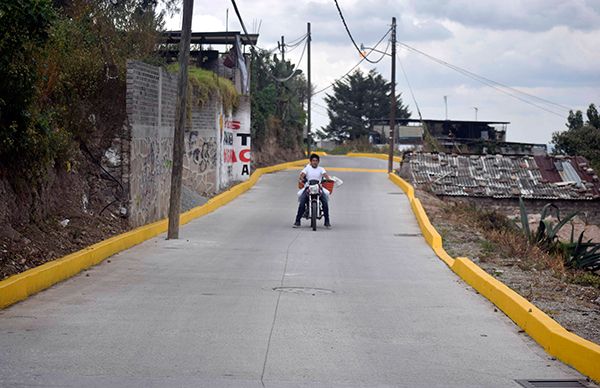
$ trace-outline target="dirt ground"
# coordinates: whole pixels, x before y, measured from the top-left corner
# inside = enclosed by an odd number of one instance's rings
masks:
[[[458,205],[451,201],[444,201],[429,193],[417,189],[417,195],[421,200],[431,221],[442,236],[445,248],[452,257],[468,257],[488,272],[533,303],[568,330],[588,340],[600,344],[600,276],[565,268],[560,260],[543,252],[535,247],[528,247],[525,238],[515,233],[505,234],[484,227],[478,219],[481,210],[469,209],[463,204]],[[595,226],[588,228],[595,240],[598,228]],[[499,216],[499,222],[513,222],[504,216]],[[578,224],[577,228],[584,227]]]
[[[127,222],[122,219],[114,218],[109,215],[100,217],[89,215],[72,215],[63,217],[47,219],[42,223],[25,225],[17,230],[22,237],[17,239],[5,238],[0,238],[0,280],[61,257],[128,230]],[[63,226],[67,219],[69,223]]]
[[[4,206],[0,206],[0,280],[79,250],[110,237],[126,231],[129,227],[127,219],[120,215],[120,198],[115,195],[114,182],[95,165],[82,159],[79,166],[69,172],[57,169],[49,171],[46,185],[32,186],[23,190],[15,190],[6,179],[0,181],[0,198],[6,201]]]

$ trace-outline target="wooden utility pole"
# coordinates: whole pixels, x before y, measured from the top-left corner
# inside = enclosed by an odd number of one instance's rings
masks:
[[[392,59],[391,68],[391,98],[390,121],[390,136],[388,168],[388,173],[392,173],[393,169],[394,157],[395,141],[396,101],[395,88],[396,90],[396,19],[394,16],[392,19],[392,30],[391,41],[392,51],[391,55]]]
[[[285,43],[284,36],[281,36],[281,54],[282,62],[285,62]]]
[[[311,24],[309,21],[307,24],[307,155],[310,156],[311,152],[311,144],[312,140],[311,129],[311,99],[312,95],[311,82]]]
[[[181,205],[182,172],[183,168],[184,140],[184,134],[187,114],[188,74],[188,68],[191,34],[191,26],[193,10],[193,0],[183,0],[183,17],[179,56],[179,69],[178,90],[176,112],[176,118],[173,142],[173,156],[169,210],[169,218],[167,239],[179,239],[179,225]]]

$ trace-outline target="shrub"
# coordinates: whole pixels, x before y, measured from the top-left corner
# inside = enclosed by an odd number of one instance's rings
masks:
[[[208,102],[211,96],[218,94],[221,99],[226,110],[231,110],[237,106],[239,95],[233,83],[228,79],[219,76],[212,71],[192,66],[188,66],[188,79],[189,85],[195,87],[193,93],[190,89],[190,95],[194,96],[195,100],[190,101],[200,106]],[[174,73],[179,72],[179,63],[173,63],[166,67],[168,71]]]
[[[600,270],[600,244],[591,242],[591,239],[584,243],[584,233],[582,231],[576,243],[574,240],[574,227],[571,223],[571,233],[570,242],[566,243],[559,240],[558,236],[558,232],[578,215],[578,212],[571,213],[561,220],[559,208],[553,204],[548,204],[543,207],[538,227],[535,231],[530,230],[528,219],[528,215],[521,197],[520,202],[521,224],[523,232],[530,242],[550,253],[560,253],[568,267],[593,271]],[[547,219],[551,211],[555,209],[558,222],[555,224]]]

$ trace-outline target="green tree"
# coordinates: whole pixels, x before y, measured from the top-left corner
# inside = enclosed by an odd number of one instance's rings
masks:
[[[571,110],[570,109],[566,125],[568,129],[577,129],[581,128],[584,124],[583,116],[581,111],[577,109],[576,113]]]
[[[578,110],[574,113],[570,111],[567,121],[568,130],[560,132],[553,133],[552,138],[552,143],[554,147],[554,154],[575,155],[584,156],[592,165],[596,170],[600,170],[600,123],[598,117],[598,113],[594,104],[590,104],[587,113],[588,120],[584,123],[582,112]]]
[[[291,62],[279,60],[277,56],[265,51],[260,50],[253,53],[251,81],[252,129],[253,144],[260,150],[265,144],[274,142],[282,148],[299,152],[302,148],[303,134],[306,118],[304,107],[307,96],[306,78]]]
[[[157,10],[159,0],[13,0],[0,2],[0,79],[0,167],[42,172],[48,164],[68,158],[77,151],[78,145],[85,150],[99,148],[106,148],[126,119],[123,104],[113,103],[124,99],[126,60],[133,59],[156,61],[155,47],[158,41],[164,13]],[[161,0],[166,12],[174,12],[178,0]]]
[[[587,112],[588,124],[594,127],[595,128],[600,129],[600,116],[596,107],[592,102],[588,108]]]
[[[333,94],[328,94],[324,99],[327,105],[330,122],[321,132],[327,137],[339,141],[346,139],[351,140],[359,139],[367,136],[377,121],[388,119],[390,110],[390,82],[386,81],[376,70],[372,70],[365,74],[359,69],[342,81],[336,82],[333,86]],[[396,118],[409,118],[411,114],[403,103],[400,95],[397,95],[397,109]]]
[[[51,0],[16,0],[0,2],[0,67],[0,164],[21,162],[26,164],[32,161],[33,157],[43,158],[48,138],[48,130],[44,122],[36,123],[32,116],[32,107],[36,94],[36,85],[39,79],[38,64],[43,56],[43,48],[49,37],[49,29],[56,16]]]

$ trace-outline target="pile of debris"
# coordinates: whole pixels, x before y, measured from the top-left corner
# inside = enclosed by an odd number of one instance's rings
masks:
[[[419,188],[427,188],[437,195],[444,196],[484,197],[499,198],[519,198],[553,200],[600,200],[600,182],[597,174],[584,157],[545,156],[466,155],[435,153],[410,153],[405,155],[401,174],[410,178]]]

